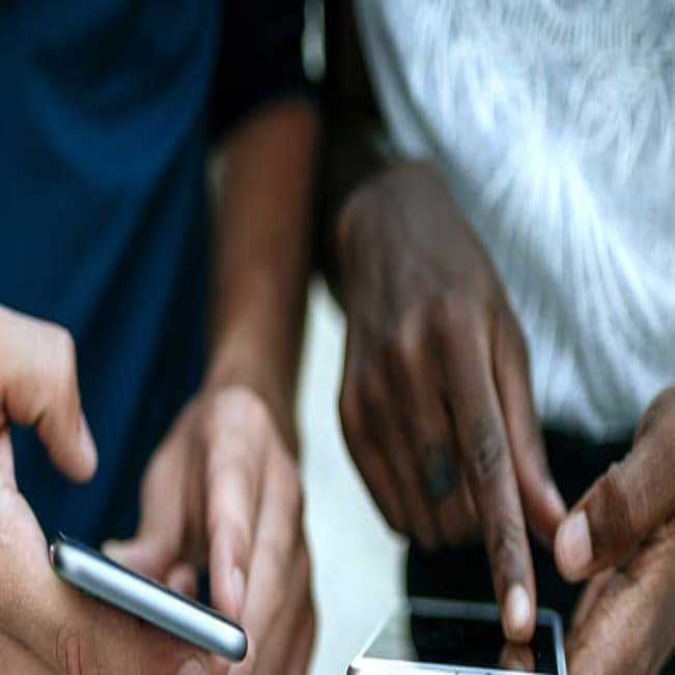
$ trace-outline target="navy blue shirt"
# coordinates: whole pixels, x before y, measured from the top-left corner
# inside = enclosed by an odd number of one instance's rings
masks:
[[[302,3],[256,0],[67,0],[60,2],[25,0],[0,4],[0,304],[67,326],[76,340],[83,405],[99,449],[99,469],[93,481],[84,487],[71,485],[52,468],[32,431],[13,429],[17,478],[48,536],[59,529],[97,545],[105,537],[130,535],[136,525],[139,482],[148,458],[180,408],[198,384],[204,360],[206,254],[205,159],[214,120],[220,132],[239,121],[249,111],[272,97],[299,91],[303,85],[299,43],[302,26]]]

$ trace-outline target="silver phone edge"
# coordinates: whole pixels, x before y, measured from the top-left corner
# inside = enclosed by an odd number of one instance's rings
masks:
[[[98,599],[129,613],[204,650],[221,655],[233,662],[240,662],[245,658],[248,647],[246,635],[241,628],[202,610],[193,602],[179,597],[99,556],[89,554],[85,546],[57,537],[50,546],[50,557],[53,567],[59,576],[74,586]]]

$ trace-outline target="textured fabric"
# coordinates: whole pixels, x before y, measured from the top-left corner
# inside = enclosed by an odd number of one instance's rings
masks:
[[[204,175],[209,126],[209,108],[224,16],[221,0],[76,0],[52,3],[24,0],[0,3],[0,304],[68,326],[77,342],[83,405],[99,448],[99,469],[91,485],[73,487],[53,469],[32,432],[13,430],[18,481],[49,536],[59,529],[95,544],[105,537],[128,535],[135,526],[139,482],[148,457],[201,377],[205,328],[206,225]],[[238,26],[239,70],[223,72],[215,87],[221,100],[228,98],[228,120],[232,121],[249,108],[285,92],[301,67],[299,50],[286,49],[274,59],[258,47],[301,38],[296,23],[261,25],[248,21]],[[227,0],[247,7],[239,15],[258,12],[272,0]],[[297,17],[302,3],[291,0],[274,5]],[[251,80],[251,73],[260,73],[264,54],[265,84]]]
[[[675,8],[670,0],[358,0],[355,6],[372,79],[394,143],[406,155],[434,158],[444,171],[459,204],[491,253],[523,328],[530,350],[536,402],[544,422],[603,438],[615,437],[633,425],[654,395],[675,380]]]

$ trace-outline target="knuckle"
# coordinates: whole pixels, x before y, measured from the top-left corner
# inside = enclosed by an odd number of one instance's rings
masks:
[[[444,338],[452,338],[465,335],[474,323],[475,308],[466,292],[453,288],[445,293],[436,303],[436,308],[434,312],[436,331]]]
[[[518,580],[523,578],[525,571],[521,553],[525,538],[524,527],[512,518],[506,518],[499,526],[495,534],[492,547],[493,555],[493,565],[505,575],[508,580]]]
[[[383,382],[376,383],[380,389],[392,391],[392,395],[396,397],[401,404],[412,403],[411,394],[415,389],[420,376],[424,376],[426,361],[423,332],[420,322],[414,317],[406,317],[403,322],[385,342],[382,349],[381,368],[379,368]],[[388,383],[387,387],[383,386]]]
[[[424,337],[424,333],[423,322],[419,312],[413,309],[404,316],[400,324],[390,347],[390,357],[400,366],[413,370],[417,368],[423,357]]]
[[[507,455],[506,441],[493,425],[482,420],[475,427],[471,436],[471,446],[469,456],[469,469],[476,483],[480,485],[491,482],[502,474],[504,468]]]

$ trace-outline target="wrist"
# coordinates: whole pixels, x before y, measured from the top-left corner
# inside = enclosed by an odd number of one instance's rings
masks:
[[[362,226],[368,220],[364,217],[366,213],[380,205],[379,173],[360,185],[351,192],[338,212],[334,234],[334,244],[339,269],[343,272],[348,262],[350,254],[355,245],[354,239],[356,234],[364,234]]]
[[[202,381],[202,390],[215,391],[230,387],[240,387],[248,389],[261,399],[269,409],[290,452],[296,457],[298,452],[298,438],[295,405],[294,379],[280,363],[270,358],[270,352],[257,350],[249,339],[235,342],[232,338],[225,344],[213,349]]]
[[[339,263],[342,268],[346,259],[355,245],[355,236],[365,234],[364,225],[372,218],[364,218],[365,214],[378,210],[395,207],[404,200],[411,187],[420,182],[439,186],[446,191],[444,180],[438,169],[432,162],[424,160],[406,160],[398,161],[373,174],[360,184],[351,192],[338,212],[335,231],[335,246]]]

